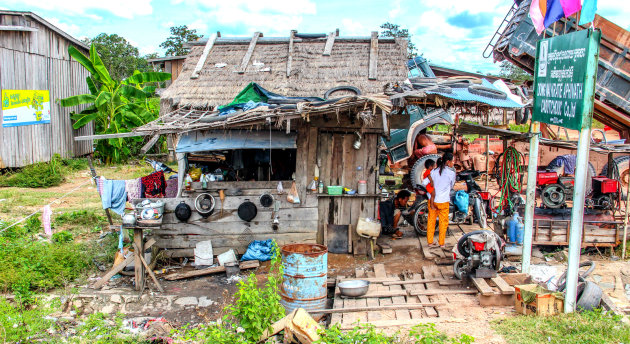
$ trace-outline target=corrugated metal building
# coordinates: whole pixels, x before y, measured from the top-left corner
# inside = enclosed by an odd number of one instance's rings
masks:
[[[14,116],[7,115],[5,111],[0,110],[0,168],[25,166],[32,163],[49,161],[55,152],[64,157],[80,156],[92,152],[92,141],[74,141],[74,136],[89,135],[93,133],[92,123],[78,130],[72,129],[71,111],[78,111],[78,108],[63,108],[55,103],[56,99],[89,92],[85,79],[90,73],[77,62],[71,59],[68,53],[68,46],[73,45],[84,54],[88,54],[88,47],[84,44],[40,17],[30,12],[0,11],[0,89],[3,95],[3,108],[10,104],[7,90],[40,90],[49,92],[50,120],[42,123],[30,122],[17,123]]]

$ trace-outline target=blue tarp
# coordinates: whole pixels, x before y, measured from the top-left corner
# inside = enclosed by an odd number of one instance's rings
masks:
[[[177,145],[176,153],[189,153],[205,151],[227,150],[240,149],[293,149],[297,148],[296,143],[297,134],[293,133],[287,134],[283,132],[271,131],[271,138],[269,131],[229,130],[225,131],[208,131],[204,132],[198,131],[190,132],[182,136]]]
[[[444,97],[462,101],[467,101],[484,103],[494,107],[505,108],[522,108],[522,105],[510,99],[509,97],[505,99],[497,99],[486,97],[471,93],[467,88],[451,88],[452,93],[448,93],[436,91],[426,91],[427,94],[436,94],[440,95]],[[482,79],[482,86],[494,89],[498,91],[503,92],[503,91],[494,86],[494,85],[485,79]]]

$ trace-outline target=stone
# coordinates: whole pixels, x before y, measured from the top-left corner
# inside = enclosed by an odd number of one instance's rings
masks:
[[[199,298],[198,305],[200,307],[208,307],[216,303],[215,301],[208,299],[204,296],[203,296]]]
[[[106,314],[110,314],[115,312],[116,308],[114,305],[105,305],[101,310],[101,312]]]
[[[182,306],[198,305],[198,301],[196,297],[181,297],[183,298],[179,298],[173,302],[177,305]]]
[[[120,304],[123,303],[122,297],[120,295],[116,294],[110,297],[110,301],[114,303]]]

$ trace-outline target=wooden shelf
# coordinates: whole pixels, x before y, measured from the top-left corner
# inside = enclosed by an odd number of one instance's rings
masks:
[[[382,197],[383,195],[379,193],[380,194],[365,194],[361,195],[357,194],[351,195],[346,194],[338,195],[318,194],[317,193],[317,197],[334,197],[353,198],[368,198],[370,197],[375,198]]]

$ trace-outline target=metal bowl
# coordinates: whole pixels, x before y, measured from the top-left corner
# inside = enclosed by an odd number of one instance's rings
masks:
[[[342,295],[349,297],[357,297],[362,296],[366,294],[368,290],[370,282],[365,280],[349,280],[338,283],[338,286]]]

